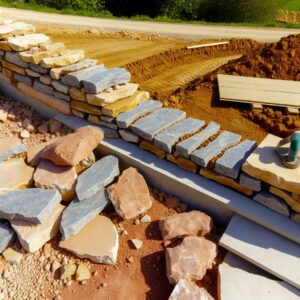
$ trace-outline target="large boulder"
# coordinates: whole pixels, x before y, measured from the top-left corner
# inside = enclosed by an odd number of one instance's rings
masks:
[[[89,126],[78,128],[74,133],[73,133],[58,139],[53,143],[46,147],[41,155],[42,158],[50,160],[57,165],[65,165],[76,166],[79,162],[88,157],[90,153],[94,150],[103,139],[103,134],[100,130],[96,130]]]

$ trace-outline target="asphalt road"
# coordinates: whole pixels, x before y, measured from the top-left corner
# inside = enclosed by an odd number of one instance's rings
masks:
[[[110,19],[86,17],[45,13],[33,11],[8,8],[1,7],[2,12],[10,14],[20,20],[31,22],[36,22],[80,26],[85,26],[99,28],[107,30],[118,31],[122,30],[131,31],[153,33],[164,35],[180,37],[189,40],[194,41],[202,39],[219,39],[242,38],[248,38],[266,42],[276,41],[285,36],[300,33],[300,29],[274,28],[247,27],[241,26],[229,26],[207,25],[180,24],[160,23],[156,22]]]

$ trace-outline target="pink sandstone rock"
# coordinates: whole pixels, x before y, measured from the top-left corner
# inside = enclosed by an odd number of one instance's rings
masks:
[[[170,300],[214,300],[214,298],[203,288],[198,287],[196,284],[184,279],[180,279],[174,289],[169,299]]]
[[[213,226],[212,219],[207,215],[199,211],[190,211],[192,212],[183,213],[171,216],[163,220],[161,220],[159,226],[164,240],[169,240],[177,237],[190,236],[204,236],[210,232]]]
[[[102,132],[93,128],[88,126],[77,129],[75,132],[65,136],[58,139],[53,143],[46,147],[41,155],[45,159],[51,160],[53,162],[57,165],[68,165],[75,166],[81,161],[87,157],[98,145],[102,141],[104,136]]]
[[[180,279],[195,280],[201,280],[205,276],[207,269],[211,268],[215,259],[217,255],[217,246],[212,242],[202,237],[186,237],[181,244],[173,248],[166,248],[166,263],[167,275],[168,279],[171,284],[176,284]]]
[[[55,188],[59,190],[62,196],[62,200],[69,201],[73,200],[76,195],[75,190],[77,175],[75,167],[67,166],[57,166],[52,162],[48,160],[42,160],[38,166],[35,172],[33,177],[36,187],[51,189]]]
[[[136,217],[140,214],[150,209],[152,205],[152,201],[148,187],[143,176],[134,168],[130,167],[123,172],[119,179],[117,183],[113,184],[107,188],[110,200],[111,200],[118,214],[124,219],[131,219]]]

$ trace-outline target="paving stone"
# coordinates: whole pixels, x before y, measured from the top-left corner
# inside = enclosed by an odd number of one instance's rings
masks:
[[[242,186],[236,181],[232,179],[218,174],[211,170],[201,168],[200,173],[200,175],[206,178],[214,181],[231,188],[247,196],[252,196],[254,192],[250,189],[246,187]]]
[[[102,111],[99,107],[95,106],[93,106],[85,102],[79,101],[71,101],[71,108],[85,113],[90,114],[97,116],[98,116],[102,115]]]
[[[33,189],[29,189],[13,191],[0,195],[0,218],[11,220],[21,220],[29,222],[35,224],[41,224],[46,221],[47,217],[50,215],[54,208],[58,205],[61,200],[60,193],[56,190],[47,190],[35,188]]]
[[[203,143],[211,137],[218,133],[220,129],[220,125],[214,122],[210,122],[207,126],[207,127],[203,129],[200,133],[196,134],[189,138],[177,144],[175,154],[183,157],[187,159],[188,159],[192,152],[193,152]]]
[[[290,212],[288,205],[281,199],[273,194],[272,194],[268,192],[264,191],[257,194],[253,197],[253,200],[283,215],[288,216],[289,216]]]
[[[12,220],[11,224],[13,228],[16,232],[19,240],[23,248],[27,251],[32,253],[37,251],[41,248],[50,240],[57,235],[59,231],[59,227],[62,214],[65,207],[59,203],[52,211],[42,224],[35,225],[24,221],[16,220]]]
[[[4,68],[8,69],[14,72],[18,73],[22,75],[26,75],[25,69],[16,65],[12,63],[10,63],[6,61],[2,60],[2,66],[4,71]]]
[[[86,102],[86,98],[85,93],[83,89],[80,89],[72,87],[70,89],[70,95],[73,100]]]
[[[172,126],[163,131],[156,136],[155,135],[154,141],[154,145],[159,148],[169,153],[172,153],[173,148],[176,143],[177,142],[182,138],[185,136],[192,135],[194,134],[202,128],[205,124],[205,122],[201,120],[198,120],[193,118],[189,118]]]
[[[70,102],[71,100],[70,96],[66,95],[66,94],[59,92],[55,90],[54,91],[53,93],[54,97]]]
[[[241,173],[239,180],[239,184],[242,186],[257,192],[261,191],[262,187],[262,183],[261,181],[254,178],[244,173]]]
[[[135,107],[142,102],[148,99],[149,99],[150,95],[148,92],[142,91],[137,91],[135,94],[130,97],[120,100],[117,101],[104,107],[103,106],[102,112],[107,116],[112,117],[116,117],[121,113],[129,110]]]
[[[49,43],[51,39],[47,36],[43,34],[24,34],[26,35],[13,37],[8,38],[8,42],[10,47],[15,51],[25,51],[33,47],[36,47],[41,45],[42,44]]]
[[[198,169],[198,166],[193,162],[187,159],[180,157],[175,157],[174,155],[168,154],[167,155],[167,160],[186,170],[195,173],[197,173]]]
[[[146,150],[154,154],[160,158],[162,159],[165,158],[166,154],[164,151],[154,146],[154,145],[151,141],[145,140],[144,140],[140,143],[139,147],[144,150]]]
[[[115,102],[118,100],[130,97],[131,96],[138,91],[139,84],[129,83],[119,86],[115,86],[115,89],[109,90],[109,89],[102,92],[98,94],[86,94],[87,102],[93,105],[100,106],[102,107]]]
[[[64,67],[78,62],[84,59],[84,51],[82,50],[65,50],[60,56],[43,58],[40,63],[42,67],[47,68],[51,68]]]
[[[0,254],[12,243],[15,237],[15,234],[13,229],[9,226],[8,225],[1,222],[0,223]]]
[[[69,94],[69,86],[63,84],[59,81],[53,80],[52,83],[51,83],[54,88],[58,91],[65,94]]]
[[[5,60],[10,63],[14,64],[22,68],[28,68],[28,64],[22,60],[18,52],[6,52],[5,56]]]
[[[12,264],[19,264],[21,261],[23,257],[23,254],[14,250],[15,249],[8,247],[2,254],[6,262]]]
[[[121,129],[123,130],[119,130],[119,133],[122,139],[128,142],[135,143],[136,143],[136,144],[140,142],[140,140],[139,136],[129,130],[125,130]]]
[[[61,79],[62,76],[67,74],[70,73],[93,67],[97,64],[97,60],[93,59],[86,59],[79,62],[65,67],[59,68],[55,68],[51,69],[50,73],[51,77],[55,80],[57,80]]]
[[[57,166],[52,162],[48,160],[42,160],[39,164],[35,172],[33,177],[36,187],[48,189],[58,189],[62,196],[62,200],[69,201],[75,198],[75,190],[77,175],[75,167],[65,166]]]
[[[148,210],[152,207],[152,200],[150,194],[149,189],[145,180],[143,176],[134,168],[130,167],[122,172],[122,175],[119,177],[118,182],[111,185],[107,188],[107,191],[110,199],[115,208],[116,212],[124,219],[132,219],[136,217],[142,213]]]
[[[15,159],[5,161],[0,163],[0,193],[16,189],[23,189],[31,186],[34,169],[29,166],[27,166],[23,158]],[[13,174],[13,176],[5,176],[8,174]]]
[[[109,218],[102,216],[98,216],[89,223],[76,235],[72,236],[68,239],[60,242],[59,246],[71,252],[77,256],[81,258],[86,258],[92,260],[93,262],[107,264],[116,264],[118,252],[119,244],[119,235],[114,225]]]
[[[33,81],[30,77],[21,75],[17,73],[15,73],[14,76],[15,80],[18,80],[16,81],[21,82],[28,86],[32,86],[33,82]]]
[[[162,103],[158,101],[154,100],[146,100],[144,101],[134,108],[126,112],[119,114],[116,120],[119,127],[122,128],[126,129],[127,128],[138,119],[157,110],[162,108]]]
[[[210,161],[215,157],[228,148],[233,146],[239,142],[241,138],[241,136],[237,134],[226,131],[224,131],[214,140],[205,147],[196,151],[192,153],[191,158],[191,160],[195,162],[197,164],[203,167],[207,167]]]
[[[129,72],[125,69],[123,68],[113,68],[102,72],[94,74],[89,77],[85,78],[82,82],[85,90],[87,94],[96,94],[101,92],[113,86],[120,84],[128,83],[130,80],[131,76]]]
[[[168,279],[171,284],[176,284],[180,279],[193,280],[201,280],[205,275],[208,269],[212,268],[215,259],[217,255],[217,246],[212,242],[202,237],[185,237],[180,245],[173,248],[166,248],[166,271]]]
[[[105,207],[109,204],[109,200],[107,196],[106,191],[102,188],[94,194],[88,198],[83,201],[78,201],[78,199],[72,201],[66,209],[63,214],[61,223],[60,228],[63,240],[67,239],[71,236],[75,235],[87,224],[91,221],[98,215],[100,214]]]
[[[46,85],[42,83],[38,80],[35,80],[33,86],[33,88],[45,94],[52,95],[53,95],[53,91],[54,91],[53,87]]]
[[[15,155],[22,153],[26,151],[26,147],[25,146],[21,141],[21,140],[14,136],[10,137],[6,137],[0,138],[0,162],[1,162]]]
[[[110,155],[97,161],[93,166],[88,169],[78,177],[76,188],[77,198],[78,196],[79,201],[85,200],[93,195],[115,180],[115,178],[120,174],[119,167],[118,158],[114,156]]]
[[[40,78],[41,74],[30,69],[27,69],[25,70],[26,74],[27,75],[31,77],[38,78]]]
[[[215,166],[215,171],[220,174],[234,179],[237,179],[243,164],[251,153],[253,152],[256,147],[256,142],[247,140],[233,147],[225,151],[225,152],[222,157],[217,160]]]
[[[71,73],[68,74],[62,77],[61,82],[71,87],[80,88],[82,87],[82,80],[83,80],[92,76],[98,73],[104,72],[106,69],[103,64],[93,67],[92,67],[78,71]]]
[[[47,74],[48,73],[48,69],[44,68],[37,64],[34,64],[30,63],[29,66],[29,68],[36,72],[43,74]]]
[[[29,33],[34,33],[35,31],[35,27],[32,25],[27,23],[21,22],[16,22],[11,24],[5,25],[1,25],[0,28],[0,39],[4,39],[9,37],[12,35],[19,35]]]
[[[180,279],[176,285],[172,293],[169,298],[169,300],[213,300],[214,298],[203,288],[198,287],[196,284],[184,279]]]
[[[283,190],[277,189],[279,188],[273,187],[271,185],[269,192],[284,200],[295,212],[300,213],[300,202],[297,201],[293,199],[292,194]]]
[[[132,131],[144,138],[148,140],[153,140],[155,136],[162,131],[181,121],[185,119],[187,113],[176,109],[165,108],[155,111],[149,115],[146,116],[134,123],[131,127]]]
[[[280,189],[286,190],[292,193],[300,195],[300,167],[293,169],[289,169],[284,166],[280,160],[279,156],[276,152],[276,148],[281,138],[273,135],[269,134],[257,148],[248,158],[244,164],[242,170],[249,175],[255,178],[263,181],[267,183]]]
[[[213,226],[213,222],[211,218],[207,215],[199,211],[192,211],[190,212],[182,213],[167,217],[159,222],[159,227],[161,231],[164,240],[171,240],[175,238],[183,237],[188,236],[204,236],[208,234],[212,230]]]

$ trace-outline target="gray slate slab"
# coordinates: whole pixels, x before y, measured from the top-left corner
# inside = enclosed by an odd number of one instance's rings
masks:
[[[175,109],[163,108],[152,113],[142,118],[135,123],[131,126],[131,130],[140,136],[148,140],[152,141],[157,134],[180,121],[184,120],[186,116],[186,112]]]
[[[216,161],[215,170],[218,173],[225,176],[235,179],[237,179],[243,164],[251,153],[253,152],[256,147],[256,142],[247,140],[227,150],[226,150],[222,157]]]
[[[207,167],[208,163],[215,157],[221,153],[221,152],[230,147],[233,146],[239,142],[241,138],[241,136],[232,132],[224,131],[214,140],[205,147],[200,149],[193,152],[191,156],[191,160],[197,164],[203,167]]]
[[[102,72],[106,70],[107,70],[104,66],[103,64],[98,66],[92,67],[78,71],[70,73],[62,77],[61,81],[65,84],[72,87],[81,88],[82,86],[82,80],[86,79],[94,75]]]
[[[154,139],[154,145],[159,148],[169,153],[173,153],[172,152],[173,147],[177,141],[184,136],[194,134],[205,125],[205,121],[199,120],[193,118],[189,118],[172,126],[163,131],[157,135]]]
[[[290,212],[289,207],[284,200],[283,200],[271,193],[264,191],[257,194],[253,197],[253,200],[283,215],[288,216],[289,216]]]
[[[5,55],[5,60],[11,63],[21,67],[24,68],[28,68],[28,64],[21,59],[18,52],[15,52],[7,51]]]
[[[42,83],[38,80],[35,80],[33,86],[33,88],[41,92],[46,94],[53,95],[54,89],[53,87],[46,85]]]
[[[20,143],[17,145],[3,152],[0,152],[0,162],[4,161],[9,158],[15,155],[22,153],[26,151],[26,149],[25,145],[21,143],[21,140]],[[1,145],[1,139],[0,141],[0,147]]]
[[[253,177],[252,177],[245,173],[241,173],[240,177],[239,178],[239,184],[242,186],[250,189],[257,192],[261,191],[262,187],[262,182],[259,180]]]
[[[36,72],[43,74],[46,74],[50,71],[47,69],[42,67],[42,66],[35,64],[29,64],[29,68]]]
[[[76,188],[76,193],[79,200],[80,201],[87,199],[102,189],[106,186],[113,182],[116,177],[119,176],[120,171],[119,170],[119,165],[118,158],[114,156],[110,155],[99,160],[92,166],[84,172],[78,177]]]
[[[129,127],[132,123],[141,117],[145,115],[153,112],[157,110],[162,108],[162,103],[158,101],[154,100],[146,100],[134,108],[126,112],[119,114],[119,115],[116,120],[119,127],[125,129]]]
[[[8,192],[4,194],[0,195],[0,218],[11,220],[20,220],[35,224],[42,224],[53,210],[61,201],[61,196],[58,190],[54,189],[49,189],[47,190],[39,188],[33,188],[31,189],[19,190]]]
[[[70,96],[66,95],[66,94],[59,92],[55,90],[54,91],[53,93],[54,97],[70,102],[71,100]]]
[[[122,68],[114,68],[105,71],[94,74],[92,76],[85,78],[82,80],[85,91],[89,94],[94,94],[99,93],[105,90],[110,87],[114,86],[118,84],[124,84],[129,82],[131,78],[131,75],[126,69]]]
[[[121,129],[120,128],[119,133],[122,139],[128,142],[136,143],[136,144],[140,142],[140,137],[131,131],[126,129]]]
[[[212,136],[218,133],[220,129],[220,125],[214,122],[210,122],[205,129],[204,129],[199,133],[177,144],[175,154],[183,157],[187,159],[188,159],[192,152],[193,152],[204,142]]]
[[[15,233],[13,229],[6,224],[0,222],[0,254],[9,246],[14,239],[15,237]]]
[[[62,235],[63,240],[67,239],[71,236],[76,235],[82,228],[96,217],[110,202],[104,187],[95,194],[88,198],[83,201],[79,201],[78,199],[73,200],[65,210],[64,210],[60,226],[60,231]]]
[[[62,72],[64,73],[68,73],[75,72],[79,70],[87,69],[88,68],[96,66],[97,60],[93,59],[87,59],[82,61],[81,61],[77,63],[67,66],[62,68]]]
[[[28,86],[32,86],[33,82],[33,81],[30,77],[21,75],[17,73],[15,73],[14,76],[14,78],[18,81],[23,83]]]

